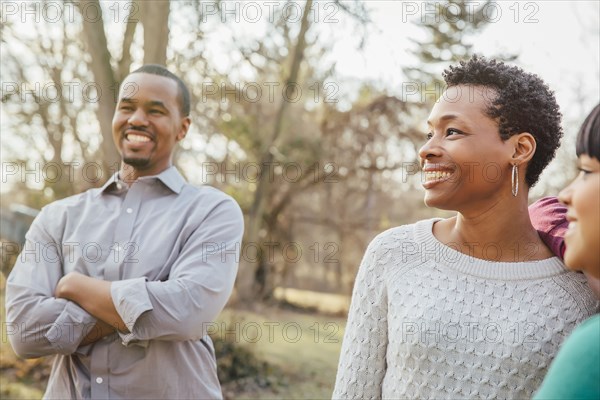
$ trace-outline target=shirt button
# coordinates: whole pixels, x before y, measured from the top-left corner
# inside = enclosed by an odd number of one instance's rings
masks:
[[[97,377],[96,379],[96,383],[100,384],[103,383],[103,378],[101,377]]]
[[[130,214],[133,212],[132,208],[127,208],[126,211],[129,215]]]
[[[122,184],[118,183],[116,185],[117,189],[120,189],[118,190],[122,189]]]

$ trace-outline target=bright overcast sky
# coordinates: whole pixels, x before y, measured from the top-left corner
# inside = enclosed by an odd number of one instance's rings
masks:
[[[472,39],[475,51],[487,56],[502,53],[518,54],[518,63],[526,70],[540,75],[557,94],[557,98],[566,117],[577,118],[583,113],[572,103],[575,93],[574,87],[581,85],[586,101],[586,115],[600,99],[600,2],[596,1],[500,1],[488,9],[491,23],[476,37]],[[393,1],[370,1],[366,2],[370,11],[374,26],[361,56],[353,49],[356,43],[341,42],[334,48],[338,71],[341,75],[361,79],[367,78],[382,82],[389,88],[401,86],[402,76],[399,72],[403,66],[416,64],[407,51],[410,45],[408,37],[422,37],[422,31],[412,22],[422,17],[429,18],[421,2]],[[473,4],[482,4],[474,0]]]

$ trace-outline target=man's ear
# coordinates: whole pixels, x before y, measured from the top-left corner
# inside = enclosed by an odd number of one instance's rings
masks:
[[[512,155],[511,164],[521,165],[529,162],[532,158],[535,153],[536,147],[536,141],[534,137],[529,132],[523,132],[512,136],[508,139],[511,144]]]
[[[176,137],[176,141],[178,142],[185,138],[189,129],[191,122],[191,121],[190,117],[186,117],[182,119],[180,129]]]

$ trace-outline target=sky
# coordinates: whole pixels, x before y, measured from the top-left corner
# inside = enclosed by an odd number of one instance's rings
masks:
[[[518,64],[527,71],[540,75],[556,93],[557,99],[566,117],[577,118],[581,116],[582,110],[573,105],[575,92],[574,88],[581,84],[585,100],[585,114],[600,100],[600,2],[596,1],[496,1],[488,10],[490,24],[486,26],[482,33],[472,40],[476,52],[488,56],[500,53],[518,54]],[[423,18],[432,18],[421,2],[393,1],[367,1],[375,26],[372,30],[360,56],[352,49],[353,43],[344,42],[335,47],[335,56],[339,73],[343,76],[360,79],[369,78],[386,83],[386,87],[398,87],[402,78],[399,72],[411,57],[407,52],[410,37],[421,37],[422,33],[414,21]]]

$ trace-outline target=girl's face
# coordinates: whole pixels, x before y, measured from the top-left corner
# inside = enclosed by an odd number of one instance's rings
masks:
[[[580,173],[574,181],[559,194],[559,200],[568,206],[567,217],[569,224],[569,228],[565,236],[566,247],[565,262],[569,268],[583,271],[588,275],[600,279],[600,160],[583,154],[579,158],[579,165]]]

